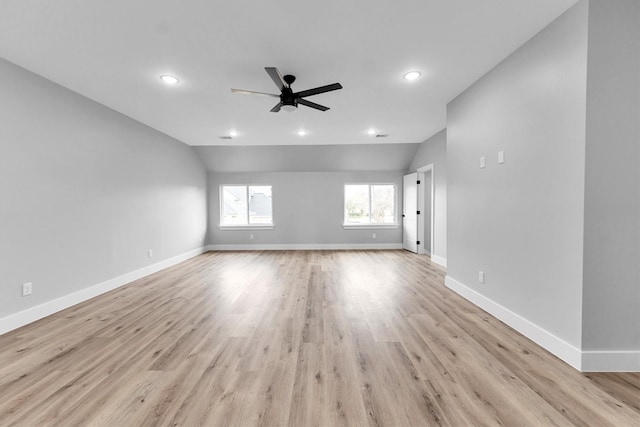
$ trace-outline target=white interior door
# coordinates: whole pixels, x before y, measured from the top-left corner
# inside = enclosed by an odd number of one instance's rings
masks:
[[[404,175],[403,188],[403,248],[409,251],[416,253],[418,252],[418,222],[417,207],[418,209],[417,198],[418,194],[417,187],[417,173]]]

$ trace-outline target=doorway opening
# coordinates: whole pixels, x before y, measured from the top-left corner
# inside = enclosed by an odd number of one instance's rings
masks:
[[[403,247],[407,250],[420,254],[431,256],[433,252],[434,238],[434,186],[433,163],[417,169],[416,173],[409,174],[404,176],[403,201]]]

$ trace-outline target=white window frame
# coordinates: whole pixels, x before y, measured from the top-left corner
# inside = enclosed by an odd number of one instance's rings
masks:
[[[343,184],[343,229],[395,229],[399,228],[398,217],[398,187],[395,183],[387,182],[351,182]],[[382,224],[378,223],[360,224],[349,224],[345,223],[346,199],[346,187],[349,185],[365,185],[369,186],[369,217],[371,217],[371,186],[380,185],[391,185],[394,189],[394,223],[386,223]]]
[[[219,229],[224,230],[270,230],[275,228],[273,213],[273,204],[272,207],[271,224],[253,224],[249,223],[245,224],[224,224],[222,223],[224,216],[224,187],[245,187],[247,206],[247,221],[250,221],[249,202],[249,187],[271,187],[272,197],[272,204],[273,202],[273,186],[270,184],[219,184]]]

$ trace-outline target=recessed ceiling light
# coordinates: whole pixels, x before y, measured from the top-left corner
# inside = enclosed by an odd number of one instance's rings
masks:
[[[232,129],[229,133],[229,136],[234,137],[236,137],[238,135],[237,131],[233,130]]]
[[[405,79],[411,81],[418,79],[421,76],[421,72],[417,71],[408,71],[410,72],[405,73],[403,77]]]
[[[307,132],[304,130],[299,130],[298,133],[299,136],[303,136],[307,135]]]
[[[170,75],[161,75],[160,78],[163,82],[169,85],[175,85],[179,83],[179,79],[177,77]]]
[[[374,135],[378,132],[374,129],[372,128],[367,131],[368,135]]]

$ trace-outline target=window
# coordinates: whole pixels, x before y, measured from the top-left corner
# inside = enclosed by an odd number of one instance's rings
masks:
[[[345,189],[344,220],[344,225],[396,225],[395,189],[395,185],[391,184],[346,184]]]
[[[220,187],[221,201],[221,217],[220,226],[273,226],[272,213],[272,187],[268,185],[223,185]]]

